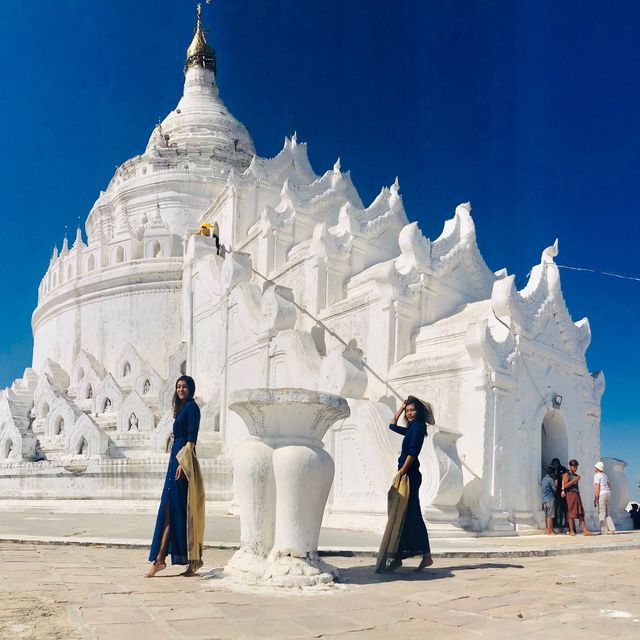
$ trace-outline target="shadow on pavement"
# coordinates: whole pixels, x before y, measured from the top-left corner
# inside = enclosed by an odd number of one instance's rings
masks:
[[[415,571],[412,566],[405,566],[393,572],[375,573],[375,565],[359,566],[340,568],[339,583],[344,584],[372,584],[399,581],[418,581],[435,580],[454,577],[455,573],[461,571],[490,569],[494,570],[507,569],[523,569],[524,565],[507,563],[484,562],[485,563],[444,566],[433,566],[420,572]]]

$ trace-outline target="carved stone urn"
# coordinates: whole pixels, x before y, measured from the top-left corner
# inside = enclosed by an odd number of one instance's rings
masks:
[[[241,524],[241,547],[233,556],[225,569],[225,574],[235,581],[283,586],[307,586],[329,582],[337,578],[337,570],[319,559],[317,549],[322,517],[334,475],[334,461],[323,447],[322,438],[333,423],[350,415],[346,399],[336,395],[298,388],[244,389],[231,393],[229,408],[242,417],[250,433],[249,438],[239,446],[234,455],[234,467]]]

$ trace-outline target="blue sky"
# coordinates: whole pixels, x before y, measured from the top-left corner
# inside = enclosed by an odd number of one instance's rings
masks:
[[[471,200],[480,249],[492,270],[506,267],[519,283],[557,236],[560,243],[559,264],[640,276],[638,202],[640,119],[640,48],[637,44],[640,2],[621,0],[608,9],[598,1],[406,1],[392,4],[358,0],[218,0],[203,10],[218,57],[218,78],[224,100],[236,117],[248,126],[260,155],[275,155],[292,129],[308,144],[311,162],[318,173],[330,168],[339,155],[366,203],[398,175],[408,217],[418,220],[425,235],[436,238],[458,203]],[[56,242],[60,246],[66,224],[71,238],[119,163],[143,151],[155,122],[175,106],[182,90],[184,51],[191,38],[196,4],[189,0],[87,1],[41,0],[37,3],[0,2],[0,41],[2,84],[0,108],[4,144],[0,167],[4,315],[0,327],[0,387],[10,383],[31,362],[30,316],[36,302],[36,289]],[[628,477],[635,496],[640,478],[637,395],[640,354],[640,282],[564,270],[563,291],[574,321],[588,315],[594,339],[587,353],[590,370],[604,369],[607,385],[603,400],[602,452],[629,461]]]

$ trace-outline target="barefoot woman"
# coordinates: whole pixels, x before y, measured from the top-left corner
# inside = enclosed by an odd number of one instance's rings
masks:
[[[194,452],[200,423],[200,410],[193,398],[195,393],[195,382],[190,376],[181,376],[176,382],[173,404],[174,419],[172,436],[173,440],[168,467],[149,556],[149,560],[153,563],[145,577],[152,577],[166,567],[165,557],[170,553],[172,564],[188,565],[187,570],[181,575],[190,576],[202,566],[201,553],[201,544],[195,557],[189,558],[189,544],[187,528],[188,513],[189,482],[185,471],[177,460],[195,460]]]
[[[427,531],[422,515],[419,499],[419,490],[422,480],[418,458],[426,435],[426,424],[434,425],[434,419],[430,405],[426,405],[413,396],[409,396],[403,403],[395,414],[389,428],[393,431],[404,436],[398,464],[399,473],[408,477],[409,481],[409,496],[397,551],[395,556],[388,568],[392,570],[402,565],[402,560],[409,557],[421,555],[421,560],[417,570],[421,570],[433,563],[431,555]],[[407,422],[407,427],[398,426],[397,422],[404,411]]]

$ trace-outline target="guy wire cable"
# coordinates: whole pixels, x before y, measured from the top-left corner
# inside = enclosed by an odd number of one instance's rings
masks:
[[[316,317],[309,311],[300,305],[293,298],[292,303],[296,308],[314,321],[317,325],[322,327],[326,332],[347,348],[351,346],[339,335],[322,321]],[[581,271],[640,282],[640,277],[632,276],[588,268],[582,268],[559,264],[555,263],[557,267],[577,271]],[[404,397],[399,393],[389,384],[388,380],[384,380],[380,375],[367,364],[364,356],[362,362],[364,368],[372,374],[376,379],[382,383],[399,399],[403,401]],[[532,375],[524,361],[523,355],[516,343],[516,349],[520,354],[524,367],[528,374],[538,395],[544,400],[545,398],[538,389]],[[267,283],[273,285],[278,284],[274,281],[261,273],[252,266],[251,268],[252,272],[261,278]],[[509,332],[515,336],[519,336],[511,327],[504,322],[493,312],[495,318],[506,327]],[[516,289],[526,280],[531,276],[530,270],[521,281],[516,284]]]
[[[618,278],[627,280],[640,282],[640,277],[617,273],[613,272],[603,271],[591,268],[582,267],[578,267],[555,263],[558,268],[581,272],[593,273],[595,274]],[[516,288],[518,288],[531,276],[531,270],[516,284]]]
[[[309,317],[318,325],[320,326],[343,345],[348,348],[352,347],[345,340],[323,322],[306,309],[297,303],[294,298],[292,303],[296,308]],[[364,368],[368,370],[376,379],[382,383],[400,400],[406,399],[399,393],[385,380],[379,375],[368,365],[363,357],[362,363]],[[252,266],[251,270],[266,282],[273,285],[277,284],[275,281],[268,278],[258,271]]]

